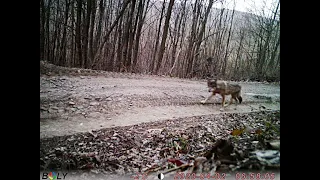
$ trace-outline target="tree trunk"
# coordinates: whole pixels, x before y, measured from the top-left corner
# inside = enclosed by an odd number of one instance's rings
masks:
[[[133,67],[132,71],[135,72],[138,70],[136,69],[139,47],[139,45],[141,34],[142,29],[146,15],[146,11],[144,11],[145,0],[140,0],[138,7],[138,13],[137,18],[139,19],[138,26],[136,33],[135,44],[134,43],[133,58],[133,62],[132,67]],[[147,0],[146,7],[147,7],[150,1],[151,0]]]
[[[239,72],[238,73],[239,68],[238,61],[240,61],[240,59],[242,52],[242,46],[245,34],[244,35],[244,31],[240,30],[240,40],[239,45],[237,51],[235,62],[235,65],[233,69],[233,77],[236,77]]]
[[[47,12],[46,19],[47,17],[46,22],[46,36],[47,34],[46,41],[47,50],[46,53],[47,53],[46,58],[49,62],[52,62],[52,59],[50,59],[50,30],[49,26],[50,24],[49,19],[50,21],[50,16],[51,0],[48,0]]]
[[[156,57],[158,50],[158,46],[160,39],[161,26],[164,12],[165,8],[165,3],[166,1],[164,0],[162,6],[162,7],[159,23],[157,34],[156,41],[154,49],[153,56],[150,68],[150,72],[151,70],[154,74],[155,73],[155,69]]]
[[[77,0],[77,10],[76,27],[76,36],[77,52],[78,55],[77,60],[77,64],[79,67],[83,67],[82,58],[82,54],[81,37],[81,20],[82,0]]]
[[[52,45],[52,49],[51,58],[53,61],[53,63],[58,65],[57,59],[58,55],[59,45],[60,47],[60,42],[58,41],[60,38],[60,29],[59,14],[60,0],[57,0],[56,9],[55,19],[54,32],[52,40],[53,41]]]
[[[125,56],[124,61],[125,61],[124,63],[127,71],[130,71],[131,69],[131,63],[132,49],[134,37],[134,35],[136,27],[136,23],[133,24],[134,11],[135,11],[136,0],[132,0],[130,13],[129,17],[129,21],[127,25],[127,31],[126,31],[128,39],[127,37],[126,53],[125,51],[126,58]]]
[[[170,17],[171,17],[172,9],[174,2],[174,0],[170,0],[168,7],[167,13],[164,26],[163,31],[162,39],[160,47],[159,52],[157,63],[155,71],[156,74],[158,74],[162,60],[165,48],[165,45],[168,32]]]
[[[69,12],[70,0],[66,0],[65,2],[66,4],[65,11],[64,26],[63,30],[63,34],[61,42],[60,52],[61,52],[59,60],[59,65],[61,66],[65,66],[66,64],[66,44],[67,44],[66,40],[67,28],[68,16]]]
[[[120,18],[124,15],[125,10],[131,1],[132,0],[127,0],[123,5],[122,9],[119,13],[117,17],[113,23],[112,24],[110,28],[107,32],[105,36],[104,35],[103,40],[100,46],[95,55],[94,60],[92,64],[93,67],[95,63],[98,62],[99,57],[101,52],[102,52],[102,48],[103,49],[105,44],[108,40],[111,33],[114,28],[118,23],[121,24],[122,19],[119,23]],[[118,29],[121,30],[121,28]]]
[[[92,60],[94,59],[94,55],[97,51],[99,42],[101,37],[102,27],[102,22],[105,9],[104,0],[100,0],[99,3],[99,17],[97,29],[97,33],[95,37],[94,44],[93,55]]]
[[[44,56],[45,50],[44,52],[45,40],[45,9],[44,0],[40,0],[40,7],[41,13],[40,30],[40,60],[44,60]]]
[[[193,60],[197,63],[195,63],[195,68],[199,68],[197,62],[200,62],[199,61],[200,48],[202,41],[202,39],[204,34],[207,21],[208,17],[209,14],[213,4],[214,0],[210,0],[209,3],[208,7],[207,7],[204,19],[202,22],[201,27],[197,40],[195,54],[195,60]],[[198,69],[197,70],[198,72]]]
[[[77,43],[76,45],[75,40],[74,30],[75,22],[75,17],[74,13],[75,1],[72,1],[71,10],[71,31],[72,29],[71,34],[71,59],[69,63],[69,67],[75,67],[76,65],[76,58],[74,57],[76,57],[75,53],[76,51],[76,47]]]
[[[93,50],[93,38],[94,40],[93,36],[94,32],[95,19],[96,15],[95,17],[96,11],[96,0],[92,0],[91,9],[92,9],[91,12],[90,28],[89,41],[89,68],[92,62],[94,57]]]
[[[225,79],[226,72],[227,62],[228,53],[229,49],[229,46],[231,34],[233,21],[234,13],[235,10],[233,9],[231,18],[231,22],[229,31],[227,41],[226,49],[225,53],[223,66],[222,69],[222,75]]]
[[[186,61],[187,68],[185,74],[186,78],[187,77],[189,73],[190,73],[192,69],[193,59],[193,52],[195,40],[196,35],[197,23],[197,17],[198,19],[197,12],[198,0],[196,0],[194,4],[193,13],[193,17],[191,31],[189,38],[188,46],[187,50]]]
[[[84,33],[83,35],[84,39],[83,46],[83,50],[84,54],[83,52],[84,67],[87,68],[89,67],[88,56],[88,51],[89,33],[91,12],[91,7],[92,9],[91,4],[92,4],[91,1],[93,0],[87,0],[86,17],[85,15],[84,26]]]

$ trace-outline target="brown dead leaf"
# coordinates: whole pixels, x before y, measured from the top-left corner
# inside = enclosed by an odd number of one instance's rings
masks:
[[[180,166],[184,164],[187,164],[187,162],[183,160],[172,158],[167,160],[169,161],[167,162],[170,162],[176,165],[176,166]]]
[[[245,129],[234,129],[231,133],[231,135],[236,136],[238,136],[242,134],[244,130]]]
[[[256,129],[255,132],[255,134],[259,134],[258,135],[262,133],[263,131],[260,129]]]

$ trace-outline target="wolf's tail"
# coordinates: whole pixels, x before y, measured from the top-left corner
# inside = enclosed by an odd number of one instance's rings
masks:
[[[240,104],[242,103],[241,89],[240,89],[237,95],[237,99]]]
[[[238,102],[241,103],[242,102],[242,98],[240,94],[237,98]]]

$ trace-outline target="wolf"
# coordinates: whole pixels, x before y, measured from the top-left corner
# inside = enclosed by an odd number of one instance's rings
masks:
[[[208,79],[207,81],[207,85],[209,89],[208,91],[213,93],[212,94],[200,103],[204,104],[216,94],[220,94],[222,97],[222,108],[230,105],[233,103],[233,99],[235,99],[236,103],[242,103],[241,90],[241,86],[238,84],[220,80],[214,79]],[[227,95],[231,95],[231,97],[228,105],[225,105],[225,96]]]

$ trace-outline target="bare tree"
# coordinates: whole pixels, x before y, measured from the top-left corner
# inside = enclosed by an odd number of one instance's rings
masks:
[[[70,5],[70,0],[65,0],[65,13],[63,30],[63,34],[62,36],[60,50],[59,65],[64,66],[66,65],[66,48],[67,40],[66,42],[67,29],[68,17]]]
[[[214,0],[210,0],[209,3],[208,8],[207,6],[206,12],[204,16],[204,18],[201,23],[201,29],[200,29],[198,37],[196,43],[195,57],[195,63],[193,64],[197,64],[192,66],[196,66],[196,68],[198,68],[199,60],[200,48],[204,34],[205,30],[208,17],[209,14],[211,9],[214,2]],[[193,71],[193,67],[192,70],[190,71]]]
[[[124,4],[123,2],[123,6],[121,10],[115,20],[112,24],[110,28],[107,32],[105,36],[103,38],[102,42],[95,55],[94,62],[93,60],[92,66],[94,66],[96,62],[98,62],[99,59],[103,48],[104,48],[105,44],[108,40],[111,33],[116,25],[120,22],[120,25],[122,20],[123,19],[121,19],[124,14],[125,11],[127,7],[131,1],[132,0],[127,0]],[[120,5],[120,2],[119,3]]]
[[[178,43],[180,39],[181,41],[183,38],[183,34],[182,36],[180,35],[184,33],[180,33],[181,29],[185,26],[182,25],[182,23],[185,18],[186,4],[187,0],[183,0],[185,1],[181,4],[181,7],[179,11],[175,20],[175,23],[173,41],[172,43],[173,45],[171,57],[171,61],[170,64],[171,68],[169,72],[170,76],[173,76],[173,69],[177,67],[178,59],[179,56],[181,51],[182,45],[180,41],[180,47],[177,54]]]
[[[194,4],[193,11],[193,16],[191,30],[190,34],[188,38],[189,40],[188,44],[187,53],[186,57],[187,67],[185,74],[185,76],[188,76],[192,69],[192,67],[194,56],[193,57],[194,51],[194,45],[196,37],[197,31],[197,24],[199,17],[200,13],[199,12],[200,9],[199,8],[200,5],[198,0],[196,0]],[[197,10],[198,8],[198,12],[197,14]]]
[[[131,71],[136,72],[137,72],[136,65],[137,67],[137,61],[138,55],[139,45],[141,34],[142,28],[145,20],[147,9],[143,7],[148,7],[150,0],[147,0],[146,6],[145,4],[145,0],[141,0],[139,1],[137,17],[138,22],[138,26],[135,37],[135,41],[133,53],[133,63]]]
[[[167,1],[145,0],[40,0],[40,59],[62,66],[79,67],[114,71],[161,74],[186,78],[197,77],[202,78],[207,75],[214,74],[226,79],[230,78],[239,80],[249,78],[255,80],[280,80],[280,2],[274,5],[271,15],[267,16],[262,13],[258,15],[240,12],[223,8],[212,8],[214,3],[220,3],[224,1],[212,0],[200,0],[190,1],[184,0],[177,2],[173,0]]]
[[[82,56],[82,50],[81,33],[81,21],[82,5],[82,0],[77,0],[77,9],[76,26],[76,39],[77,49],[78,59],[77,64],[81,67],[83,67]]]
[[[40,10],[41,14],[40,23],[40,60],[43,60],[44,58],[45,48],[44,50],[45,46],[45,17],[46,19],[45,12],[46,12],[45,7],[44,0],[40,0]]]
[[[222,76],[225,76],[226,74],[227,60],[229,48],[230,40],[232,29],[232,25],[233,21],[234,13],[235,10],[233,9],[231,17],[230,29],[229,29],[227,41],[225,54],[223,62],[222,71]]]
[[[151,70],[154,74],[155,72],[156,56],[158,53],[158,48],[160,39],[160,35],[162,22],[163,16],[165,9],[165,3],[166,1],[164,0],[162,6],[160,17],[158,29],[157,34],[157,36],[155,40],[156,41],[155,44],[154,49],[153,56],[150,68],[150,72]]]
[[[171,17],[172,9],[172,8],[174,4],[174,0],[170,0],[168,7],[167,13],[163,30],[163,33],[161,42],[158,56],[157,63],[155,70],[155,72],[157,75],[162,61],[162,60],[165,48],[165,45],[167,37],[169,26],[169,22]]]
[[[89,53],[88,58],[89,56],[88,63],[88,68],[91,65],[92,61],[94,58],[93,42],[94,40],[94,28],[95,24],[96,10],[96,0],[90,0],[91,2],[91,8],[90,6],[91,10],[90,11],[91,13],[90,17],[91,17],[90,21],[90,25],[89,40]]]

